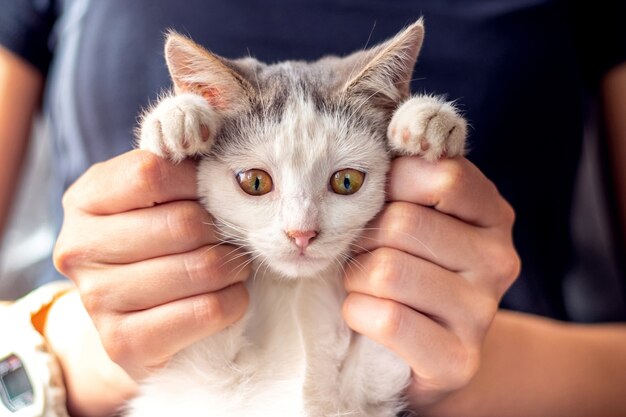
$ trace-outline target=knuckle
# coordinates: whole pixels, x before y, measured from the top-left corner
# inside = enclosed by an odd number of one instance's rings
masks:
[[[105,286],[101,285],[97,279],[86,279],[81,282],[78,288],[80,293],[81,300],[86,310],[91,314],[96,314],[102,311],[103,307],[107,305]]]
[[[399,278],[399,264],[397,251],[389,248],[378,248],[373,253],[373,264],[371,267],[370,279],[372,284],[373,295],[382,296],[390,292],[388,290],[397,286]]]
[[[498,306],[497,300],[494,299],[485,295],[486,296],[477,296],[478,301],[471,315],[474,324],[473,328],[476,330],[477,344],[481,341],[492,322],[494,317],[497,312]],[[471,329],[471,326],[467,327]]]
[[[63,240],[59,239],[55,245],[53,251],[53,264],[58,271],[65,276],[72,279],[76,279],[75,272],[76,267],[84,256],[83,252],[77,247],[69,245]]]
[[[201,242],[205,234],[205,227],[202,222],[203,209],[197,203],[191,202],[185,202],[180,204],[174,209],[167,211],[167,225],[171,239],[177,242]]]
[[[238,290],[239,300],[239,309],[237,319],[241,318],[247,310],[250,304],[250,296],[248,291],[244,285],[239,284],[234,286]]]
[[[381,337],[381,340],[391,340],[397,338],[402,330],[404,316],[402,308],[396,303],[390,300],[384,300],[378,312],[377,318],[374,323],[376,333]]]
[[[252,271],[251,258],[243,249],[232,246],[221,246],[218,251],[214,256],[212,267],[213,274],[226,285],[230,285],[236,282],[241,282],[246,280],[250,275]]]
[[[129,363],[134,356],[135,347],[133,341],[124,323],[124,320],[112,320],[100,326],[99,331],[101,338],[102,344],[107,354],[112,361],[123,367]]]
[[[139,192],[152,192],[157,189],[162,178],[162,166],[163,160],[151,152],[145,151],[139,151],[135,153],[136,158],[131,166],[131,180],[136,191]]]
[[[508,259],[509,259],[505,266],[504,272],[504,276],[510,285],[517,277],[518,277],[521,271],[521,259],[519,255],[516,250],[511,250]]]
[[[220,277],[220,270],[217,258],[213,250],[201,247],[200,252],[189,256],[185,261],[185,266],[187,277],[191,283],[206,281],[208,276],[211,279]]]
[[[511,205],[511,204],[504,200],[503,209],[503,217],[505,220],[506,224],[511,225],[511,226],[515,223],[516,219],[516,214],[514,209]]]
[[[98,162],[89,167],[64,193],[61,200],[62,206],[66,211],[75,208],[85,210],[87,203],[84,198],[86,189],[88,190],[91,183],[91,179],[98,176],[98,172],[102,171],[103,162]]]
[[[438,165],[437,179],[432,188],[433,196],[433,201],[439,201],[443,195],[448,195],[458,188],[462,182],[464,177],[464,172],[461,165],[456,160],[441,160]]]
[[[223,322],[227,317],[227,312],[223,303],[218,294],[212,293],[214,294],[206,294],[195,299],[192,305],[193,313],[193,317],[197,324],[201,324],[210,322],[217,323]]]
[[[250,297],[248,292],[246,288],[243,284],[234,284],[231,288],[236,302],[230,303],[229,308],[229,317],[228,322],[224,322],[225,325],[233,323],[238,320],[242,318],[245,314],[249,306],[250,301]]]
[[[459,346],[451,360],[451,364],[455,364],[454,369],[456,369],[451,379],[450,384],[453,389],[458,389],[467,385],[476,374],[480,366],[480,355],[477,351],[471,350],[462,346]]]
[[[461,343],[459,339],[453,346],[448,346],[444,360],[445,360],[439,368],[439,372],[434,378],[439,386],[445,386],[447,391],[455,391],[467,385],[476,374],[480,366],[480,355],[478,351],[473,349],[468,348]]]
[[[504,248],[501,248],[494,257],[496,268],[495,267],[496,278],[506,284],[507,288],[519,274],[521,269],[521,260],[514,248],[508,246]]]
[[[521,268],[521,261],[519,256],[514,248],[511,244],[505,243],[499,241],[483,247],[483,262],[486,267],[485,271],[486,275],[494,282],[500,282],[504,288],[501,289],[503,293],[513,282],[520,272]]]
[[[388,236],[389,239],[396,239],[400,236],[407,234],[407,232],[420,227],[420,216],[418,216],[413,204],[401,202],[396,202],[388,205],[385,214],[382,227]]]
[[[63,195],[61,201],[63,209],[67,211],[69,209],[75,205],[74,202],[74,186],[70,186]]]

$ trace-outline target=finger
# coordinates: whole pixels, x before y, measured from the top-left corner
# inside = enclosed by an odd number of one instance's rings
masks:
[[[176,164],[161,158],[147,151],[134,150],[93,166],[67,191],[63,201],[66,208],[75,207],[83,211],[93,214],[103,215],[123,212],[139,208],[151,207],[165,202],[181,200],[197,200],[196,165],[193,161],[186,161]]]
[[[426,316],[392,300],[381,299],[366,295],[355,293],[348,295],[344,304],[343,313],[347,324],[355,331],[368,337],[385,346],[394,352],[410,365],[416,377],[423,381],[436,381],[444,386],[453,385],[467,363],[466,351],[455,334]]]
[[[72,239],[65,239],[59,245],[75,242],[80,245],[80,248],[65,250],[73,253],[77,251],[89,255],[92,261],[110,264],[125,264],[166,255],[187,252],[206,245],[214,244],[220,241],[211,216],[197,201],[177,201],[149,208],[130,211],[107,216],[77,216],[72,224],[67,225],[67,230],[71,227],[73,231],[64,230],[63,234],[80,236],[80,240]],[[93,232],[84,234],[85,229]]]
[[[94,270],[90,272],[89,280],[83,280],[78,284],[87,309],[92,313],[105,310],[122,313],[147,309],[194,296],[217,291],[246,279],[250,273],[250,260],[242,249],[228,245],[203,247],[191,252],[152,259],[132,264],[115,266],[105,271]]]
[[[358,266],[347,267],[344,282],[346,290],[351,293],[361,293],[379,298],[392,300],[405,305],[425,315],[458,334],[470,336],[481,331],[491,319],[497,307],[496,300],[479,292],[467,281],[458,275],[436,265],[400,251],[389,249],[380,249],[372,253],[362,255],[354,259]]]
[[[465,158],[442,159],[434,163],[429,162],[420,157],[404,157],[395,159],[392,163],[389,177],[390,181],[388,187],[388,201],[404,201],[432,207],[439,211],[475,225],[483,227],[492,227],[504,224],[509,225],[513,223],[514,214],[512,208],[501,196],[493,183],[473,164]]]
[[[130,314],[111,320],[100,328],[100,333],[106,341],[107,352],[112,359],[130,373],[133,378],[140,378],[146,376],[146,368],[157,368],[165,364],[172,356],[193,343],[217,332],[239,320],[245,313],[248,303],[248,294],[244,284],[238,283],[217,292],[199,295]],[[137,367],[137,358],[142,358],[141,367]]]
[[[403,251],[434,263],[451,271],[460,272],[485,266],[491,262],[487,257],[492,248],[494,239],[485,239],[485,233],[489,232],[470,225],[450,216],[442,214],[431,208],[404,202],[389,203],[385,208],[365,229],[355,246],[361,252],[371,251],[381,247],[387,247]]]

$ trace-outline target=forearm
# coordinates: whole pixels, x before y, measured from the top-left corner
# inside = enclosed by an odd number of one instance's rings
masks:
[[[69,411],[72,416],[98,417],[112,416],[135,392],[136,386],[123,370],[112,362],[105,353],[96,330],[81,303],[78,294],[74,292],[64,296],[55,302],[49,313],[45,330],[46,337],[59,360],[62,367],[68,398],[67,402]]]
[[[626,242],[626,62],[610,71],[605,77],[602,84],[603,107],[607,131],[609,152],[608,152],[612,169],[613,183],[615,187],[614,195],[616,199],[617,206],[622,228],[623,241]]]
[[[476,417],[480,416],[509,417],[547,416],[590,417],[597,416],[608,417],[626,415],[626,398],[622,389],[626,384],[626,325],[572,325],[517,313],[501,311],[497,315],[485,341],[481,367],[477,375],[466,388],[449,397],[434,408],[423,413],[424,416],[455,416]]]
[[[30,133],[32,118],[39,104],[41,90],[43,83],[43,77],[36,69],[0,46],[0,147],[2,151],[0,155],[0,234],[2,233],[10,208],[17,181],[18,174],[21,167]]]

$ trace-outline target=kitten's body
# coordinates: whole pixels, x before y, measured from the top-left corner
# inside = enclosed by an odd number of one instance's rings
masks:
[[[406,385],[410,374],[408,367],[390,352],[366,338],[355,334],[340,319],[342,302],[345,296],[340,269],[327,274],[324,278],[287,282],[271,273],[247,282],[252,303],[244,319],[226,330],[187,349],[175,357],[169,367],[143,386],[143,396],[133,403],[134,415],[149,416],[247,416],[251,417],[284,416],[346,416],[393,417],[402,409],[401,392]]]
[[[173,34],[165,50],[178,95],[165,99],[143,119],[140,147],[175,160],[202,154],[198,171],[199,193],[225,241],[245,247],[254,259],[254,272],[247,282],[251,302],[245,317],[234,325],[187,348],[174,357],[168,366],[142,385],[142,394],[130,404],[130,416],[203,416],[220,417],[251,416],[327,417],[334,416],[393,417],[404,407],[402,393],[410,378],[410,369],[402,360],[380,345],[351,331],[342,319],[342,307],[346,294],[343,284],[343,269],[360,266],[344,264],[365,224],[382,208],[391,147],[398,153],[421,154],[432,160],[447,152],[451,157],[462,152],[466,125],[450,105],[431,97],[413,97],[400,106],[408,94],[408,82],[422,40],[422,25],[418,22],[384,45],[344,58],[327,58],[311,64],[290,61],[269,67],[250,59],[226,62]],[[271,188],[252,196],[238,180],[240,173],[263,171],[271,181]],[[362,182],[355,192],[350,175],[331,187],[333,176],[347,169],[363,173]],[[333,187],[353,187],[349,193],[340,193]]]

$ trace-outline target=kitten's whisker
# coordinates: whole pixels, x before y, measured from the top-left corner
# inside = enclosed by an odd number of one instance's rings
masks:
[[[344,266],[344,262],[341,261],[340,257],[344,256],[342,255],[344,254],[338,254],[340,255],[331,258],[331,261],[339,266],[344,276],[346,274],[346,270]]]
[[[234,246],[234,247],[230,252],[226,253],[223,257],[227,257],[243,248],[243,254],[249,253],[249,250],[243,247],[239,246]],[[242,256],[240,255],[239,255],[237,256]]]
[[[265,268],[263,272],[263,275],[265,275],[270,267],[270,265],[269,261],[267,262],[266,263]],[[266,258],[265,258],[266,260],[268,259]]]
[[[221,241],[225,244],[233,245],[238,246],[245,246],[249,243],[247,239],[235,238],[221,238]]]
[[[352,416],[358,414],[358,412],[356,411],[348,410],[350,411],[341,412],[337,412],[331,416],[329,417],[339,417]]]
[[[232,261],[239,259],[243,257],[248,257],[252,255],[254,255],[257,253],[254,251],[245,251],[231,258]]]
[[[242,246],[247,245],[247,240],[243,236],[237,235],[230,233],[226,230],[218,228],[216,231],[216,236],[221,242],[229,244],[236,244]]]
[[[242,263],[235,272],[236,272],[237,275],[239,273],[249,265],[251,264],[261,256],[260,252],[259,254],[258,252],[257,254],[249,259]]]
[[[213,244],[207,247],[203,252],[203,254],[205,254],[216,248],[225,244],[227,244],[224,242],[220,242]]]
[[[232,257],[227,260],[220,265],[220,267],[221,267],[225,266],[231,262],[235,261],[242,258],[257,254],[253,251],[245,251]],[[221,258],[223,259],[225,258],[229,255],[226,255]],[[235,252],[236,251],[232,251],[231,253]]]
[[[245,230],[245,229],[239,226],[224,219],[218,219],[219,223],[237,231],[244,232]]]
[[[234,230],[241,233],[246,233],[245,229],[233,223],[227,221],[223,219],[216,219],[214,218],[215,221],[207,222],[203,222],[203,223],[214,227],[219,230],[217,231],[222,231],[223,227],[226,226],[226,227]]]
[[[233,268],[232,273],[233,271],[233,275],[231,278],[231,284],[236,282],[235,281],[236,277],[244,270],[248,261],[246,261],[234,267]]]
[[[265,269],[264,270],[261,274],[261,276],[264,276],[267,271],[267,270],[269,267],[269,263],[267,259],[264,256],[261,262],[256,269],[253,277],[252,278],[253,281],[256,281],[257,276],[260,272],[262,267],[265,265]]]
[[[354,258],[347,255],[344,255],[345,259],[345,265],[349,268],[355,267],[364,274],[367,275],[368,273],[366,269],[359,261]]]
[[[362,252],[370,254],[373,252],[365,247],[353,242],[351,242],[349,246],[352,247],[353,247],[359,250],[359,252]]]
[[[222,230],[216,230],[216,237],[219,241],[223,243],[227,243],[239,240],[243,239],[240,236],[232,235]]]
[[[409,233],[397,230],[388,229],[384,228],[362,228],[361,231],[376,231],[393,232],[410,239],[416,242],[425,249],[431,255],[436,259],[440,259],[438,255],[427,245],[421,240]],[[368,239],[375,242],[379,242],[379,240],[377,239],[362,235],[358,238],[363,239]]]

